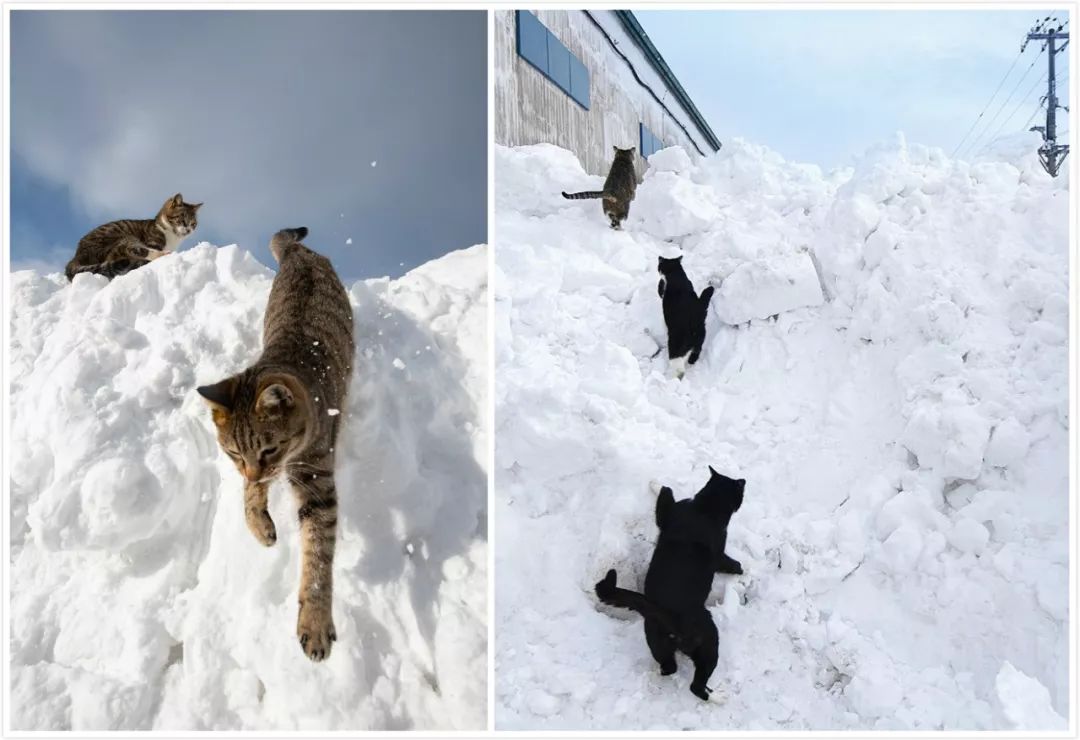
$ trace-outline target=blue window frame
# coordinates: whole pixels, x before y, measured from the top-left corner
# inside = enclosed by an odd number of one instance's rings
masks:
[[[655,136],[643,123],[639,123],[640,135],[640,150],[642,157],[646,158],[657,151],[663,149],[666,145],[660,138]]]
[[[589,72],[583,63],[562,44],[531,12],[519,10],[516,12],[517,28],[517,53],[566,93],[587,111],[590,107]]]

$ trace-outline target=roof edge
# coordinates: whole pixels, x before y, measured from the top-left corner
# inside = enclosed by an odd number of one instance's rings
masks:
[[[708,143],[715,151],[719,151],[722,145],[680,83],[631,11],[625,10],[614,10],[613,12],[636,44],[642,49],[651,65],[673,92],[680,105],[689,113],[693,121]]]

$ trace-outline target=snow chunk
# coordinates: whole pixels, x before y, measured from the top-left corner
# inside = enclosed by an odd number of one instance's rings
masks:
[[[1006,467],[1022,460],[1026,457],[1030,444],[1030,436],[1025,428],[1013,417],[1009,417],[994,428],[986,449],[985,458],[988,464],[997,467]]]
[[[734,269],[722,282],[713,299],[717,314],[725,323],[740,324],[755,318],[761,319],[797,308],[820,305],[824,300],[817,272],[809,255],[804,252],[744,263]]]
[[[918,405],[911,417],[902,437],[903,444],[917,456],[920,466],[932,469],[943,476],[965,479],[976,479],[981,471],[985,449],[989,439],[990,427],[989,422],[971,406],[955,404],[942,408],[936,403],[926,402]]]
[[[689,156],[681,146],[670,146],[656,152],[648,157],[649,168],[657,172],[664,172],[687,173],[691,170],[693,164]]]
[[[960,551],[966,553],[981,554],[989,540],[989,533],[985,526],[972,519],[964,518],[957,521],[948,535],[949,542]]]
[[[1004,713],[1013,729],[1023,731],[1062,731],[1068,728],[1068,720],[1054,710],[1049,692],[1039,681],[1018,670],[1009,662],[1005,661],[995,680],[996,692]]]

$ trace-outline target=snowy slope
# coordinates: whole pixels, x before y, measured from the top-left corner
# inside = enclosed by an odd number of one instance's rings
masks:
[[[368,280],[351,285],[358,354],[336,470],[340,500],[334,614],[339,639],[326,663],[311,663],[295,640],[299,555],[295,504],[285,483],[274,484],[269,505],[280,534],[275,548],[261,547],[244,527],[240,475],[217,446],[208,411],[193,388],[240,370],[258,356],[263,312],[273,274],[242,249],[201,244],[108,283],[98,276],[80,276],[69,286],[62,276],[20,272],[11,276],[11,716],[13,729],[478,729],[486,724],[486,471],[487,427],[486,248],[476,247],[433,261],[397,280]]]
[[[1031,137],[996,150],[1002,161],[958,162],[898,137],[867,152],[853,168],[826,174],[736,140],[695,166],[677,147],[654,154],[623,232],[609,230],[596,201],[564,201],[558,192],[599,188],[570,153],[549,145],[497,150],[496,355],[496,723],[501,729],[638,729],[1063,728],[1068,712],[1068,196],[1066,179],[1052,180],[1038,167]],[[710,609],[721,633],[720,663],[710,685],[727,693],[726,703],[702,703],[687,690],[692,667],[684,656],[675,677],[662,678],[645,645],[640,617],[598,608],[591,586],[612,566],[630,586],[640,586],[656,534],[649,481],[657,478],[687,498],[708,480],[707,465],[748,480],[744,505],[733,520],[727,545],[747,574],[715,577]],[[718,284],[702,359],[681,382],[671,377],[660,344],[666,336],[657,290],[656,256],[679,254],[696,288]]]

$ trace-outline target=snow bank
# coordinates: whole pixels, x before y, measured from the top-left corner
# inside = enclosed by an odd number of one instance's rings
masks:
[[[217,446],[209,414],[193,388],[242,369],[258,356],[264,306],[274,274],[241,249],[200,244],[109,283],[99,276],[81,275],[69,286],[62,276],[20,272],[11,275],[11,720],[13,729],[479,729],[486,723],[486,249],[478,246],[429,263],[396,281],[372,280],[352,284],[358,354],[336,469],[340,501],[334,616],[339,639],[327,662],[314,665],[300,651],[295,635],[299,557],[295,504],[285,484],[275,484],[269,501],[280,536],[274,548],[261,547],[244,528],[240,477]]]
[[[1019,671],[1006,660],[996,678],[997,691],[1007,719],[1016,730],[1050,730],[1063,731],[1068,729],[1068,721],[1053,709],[1049,693],[1045,687],[1036,680]]]
[[[562,200],[558,191],[598,186],[566,151],[550,146],[496,149],[496,507],[496,723],[503,729],[1009,729],[1020,710],[1001,697],[995,677],[1007,661],[1047,690],[1049,712],[1022,710],[1026,729],[1050,729],[1068,713],[1068,184],[1041,171],[1031,139],[974,162],[957,161],[898,137],[873,148],[852,168],[825,173],[737,139],[695,165],[674,147],[653,155],[623,232],[611,231],[596,203]],[[745,503],[730,527],[729,549],[747,570],[743,577],[716,576],[711,605],[721,636],[721,662],[710,684],[728,694],[725,705],[703,704],[690,694],[688,660],[674,677],[660,678],[635,616],[598,612],[591,586],[612,566],[629,585],[640,584],[655,537],[650,479],[671,485],[680,499],[695,492],[708,477],[707,465],[748,480]],[[702,359],[681,382],[668,376],[655,258],[679,252],[695,286],[718,285]]]

